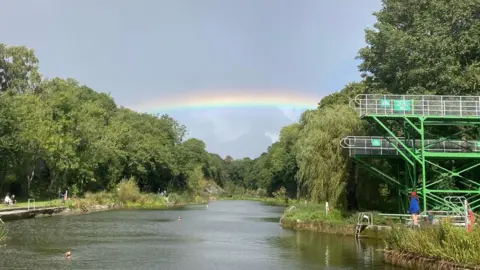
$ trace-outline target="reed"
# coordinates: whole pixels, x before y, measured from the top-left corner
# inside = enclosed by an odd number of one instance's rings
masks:
[[[434,226],[424,227],[420,229],[394,228],[390,233],[385,240],[386,244],[386,249],[401,253],[427,258],[454,263],[460,265],[472,267],[480,266],[480,227],[474,226],[473,230],[468,234],[464,228],[455,227],[447,223],[443,223],[438,226]]]

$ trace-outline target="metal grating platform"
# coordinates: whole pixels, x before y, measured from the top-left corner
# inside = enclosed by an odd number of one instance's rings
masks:
[[[480,96],[450,96],[428,95],[393,95],[371,94],[360,94],[350,101],[350,106],[356,110],[362,116],[420,116],[443,117],[480,117]]]
[[[349,149],[350,156],[359,155],[374,155],[395,156],[400,154],[392,145],[393,144],[401,150],[405,149],[393,138],[388,138],[388,140],[380,136],[349,136],[340,141],[341,148]],[[471,141],[455,140],[441,141],[433,139],[429,140],[425,140],[425,152],[448,153],[480,153],[480,141]],[[403,138],[398,138],[410,149],[421,149],[421,140],[406,140]]]

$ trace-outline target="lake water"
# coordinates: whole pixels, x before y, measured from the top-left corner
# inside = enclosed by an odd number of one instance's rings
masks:
[[[155,269],[204,270],[225,269],[229,270],[308,269],[399,269],[382,263],[381,242],[358,241],[354,238],[308,232],[298,232],[282,229],[278,222],[284,207],[267,206],[257,202],[243,201],[217,201],[205,206],[190,206],[180,210],[158,211],[151,210],[98,212],[89,214],[51,217],[17,221],[7,223],[9,237],[0,248],[0,269]],[[64,253],[69,250],[73,253],[70,260],[65,260]]]

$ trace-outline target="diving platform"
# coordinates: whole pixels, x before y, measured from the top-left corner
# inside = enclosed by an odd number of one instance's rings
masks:
[[[399,195],[400,202],[398,211],[405,212],[408,204],[408,190],[416,190],[421,197],[422,210],[425,212],[443,206],[450,210],[451,206],[442,201],[442,197],[460,193],[472,205],[471,209],[480,209],[480,182],[475,178],[478,174],[480,166],[480,136],[478,132],[480,128],[480,96],[426,95],[364,94],[358,94],[349,104],[359,115],[363,119],[369,122],[371,128],[375,128],[382,136],[351,136],[344,138],[340,141],[341,147],[345,148],[356,163],[392,183]],[[371,159],[383,159],[385,158],[399,158],[405,162],[393,162],[397,165],[397,177],[393,177],[375,167]],[[453,162],[439,162],[447,160]]]
[[[350,156],[380,156],[401,157],[399,150],[406,154],[407,154],[404,145],[410,150],[414,151],[419,151],[421,148],[422,141],[402,138],[403,137],[398,138],[403,144],[402,146],[394,137],[370,136],[348,136],[340,141],[341,147],[349,150]],[[425,156],[438,157],[438,158],[455,156],[456,157],[475,158],[480,160],[480,141],[447,140],[431,139],[424,139],[425,149]]]
[[[480,121],[480,96],[450,96],[428,95],[413,95],[369,94],[360,94],[351,100],[349,104],[361,117],[370,116],[379,116],[396,118],[401,117],[424,117],[437,119],[442,118],[448,118],[470,120],[475,119]]]

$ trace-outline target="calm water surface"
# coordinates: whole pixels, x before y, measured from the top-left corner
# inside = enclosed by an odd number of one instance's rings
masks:
[[[210,203],[209,207],[201,206],[192,206],[181,210],[169,211],[116,211],[25,220],[7,223],[9,230],[9,238],[0,249],[0,269],[159,269],[202,270],[225,269],[229,270],[246,269],[250,270],[279,269],[397,269],[382,263],[381,242],[357,242],[351,237],[342,237],[315,233],[284,230],[279,226],[278,221],[283,211],[282,207],[265,206],[257,202],[241,201],[219,201]],[[66,250],[72,250],[72,257],[69,261],[64,258]],[[176,220],[179,215],[183,220]]]

